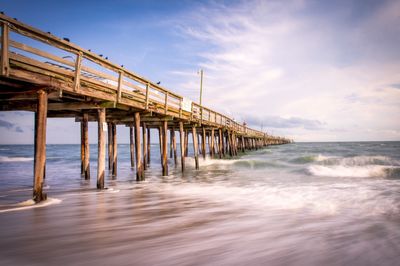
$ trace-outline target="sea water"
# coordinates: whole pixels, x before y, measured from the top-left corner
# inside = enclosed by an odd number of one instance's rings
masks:
[[[106,190],[96,191],[97,145],[91,145],[91,180],[85,181],[80,174],[80,145],[47,145],[46,177],[44,186],[49,198],[46,202],[34,205],[31,199],[33,172],[33,145],[0,145],[0,265],[268,265],[400,265],[400,142],[351,142],[345,143],[296,143],[251,151],[231,159],[200,159],[200,170],[195,170],[193,158],[186,158],[187,169],[183,175],[180,170],[179,159],[176,167],[173,159],[169,159],[169,176],[162,178],[158,144],[152,145],[150,166],[144,182],[136,182],[134,170],[130,168],[129,145],[118,145],[118,176],[113,178],[107,169]]]

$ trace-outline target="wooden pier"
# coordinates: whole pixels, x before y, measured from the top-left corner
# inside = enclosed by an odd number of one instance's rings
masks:
[[[71,117],[81,124],[81,171],[85,179],[90,179],[88,127],[88,122],[98,122],[98,132],[97,189],[103,189],[106,169],[106,141],[108,156],[108,168],[113,176],[117,176],[117,125],[124,125],[130,129],[130,143],[131,165],[136,171],[136,181],[142,181],[145,177],[144,172],[150,162],[150,131],[156,129],[159,133],[160,151],[162,170],[162,175],[168,175],[168,155],[173,158],[176,165],[180,162],[182,172],[185,171],[185,159],[188,155],[189,134],[192,134],[195,163],[195,169],[199,169],[199,152],[205,159],[207,152],[211,158],[223,158],[227,156],[237,156],[239,152],[260,148],[265,146],[289,143],[288,139],[274,136],[249,128],[224,115],[176,94],[137,74],[111,62],[107,58],[75,45],[67,39],[62,39],[22,23],[0,13],[1,35],[0,90],[0,111],[35,111],[34,168],[33,198],[37,203],[47,198],[43,190],[43,182],[45,174],[46,154],[46,122],[48,117]],[[179,131],[180,149],[179,154],[177,148],[176,131]],[[168,154],[168,140],[170,144],[170,154]]]

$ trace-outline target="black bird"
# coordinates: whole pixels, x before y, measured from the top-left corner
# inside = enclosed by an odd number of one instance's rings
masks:
[[[91,52],[91,49],[87,50],[90,52]]]
[[[68,42],[70,42],[70,39],[65,37],[62,39]]]
[[[49,34],[51,34],[51,32],[46,32]]]
[[[161,83],[161,81],[157,82],[157,85],[160,85]]]
[[[103,54],[99,54],[100,57],[103,57]]]
[[[12,18],[17,21],[19,20],[16,18]]]
[[[124,66],[125,65],[121,65],[122,69]]]
[[[108,57],[105,57],[106,60],[108,60]]]
[[[4,14],[4,12],[2,11],[0,12],[3,16]]]

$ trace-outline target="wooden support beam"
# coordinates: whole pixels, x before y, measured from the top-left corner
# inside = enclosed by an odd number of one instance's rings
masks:
[[[74,83],[74,91],[77,92],[80,90],[80,83],[82,59],[82,52],[79,52],[76,57],[75,62],[75,66]]]
[[[195,163],[195,169],[198,170],[199,168],[198,151],[198,140],[196,131],[196,127],[194,126],[192,126],[192,130],[193,144],[194,153]]]
[[[184,157],[187,157],[188,155],[188,140],[189,132],[186,128],[184,136],[185,137],[184,142]]]
[[[175,167],[177,166],[177,145],[176,141],[175,128],[171,128],[170,130],[172,133],[172,138],[171,143],[172,141],[173,155]]]
[[[228,129],[227,133],[228,143],[229,148],[228,152],[229,150],[229,154],[232,158],[233,156],[232,141],[232,135],[230,131]]]
[[[82,121],[80,123],[80,128],[81,144],[80,146],[81,150],[81,175],[83,175],[84,171],[84,156],[85,158],[84,151],[85,153],[84,146],[84,131],[83,118]]]
[[[133,125],[131,124],[129,128],[130,128],[130,155],[131,167],[132,169],[135,165],[134,158],[134,134]]]
[[[108,125],[108,144],[107,142],[108,148],[108,169],[111,170],[112,170],[113,162],[113,127],[111,122],[110,122],[106,125]]]
[[[37,118],[35,126],[35,146],[34,173],[33,196],[33,200],[37,203],[47,199],[47,195],[43,191],[43,184],[45,172],[46,152],[46,137],[47,115],[47,105],[48,101],[47,96],[47,92],[43,90],[38,90],[37,114]]]
[[[222,129],[220,127],[219,132],[219,158],[222,159],[222,156],[225,156],[224,151],[224,141]]]
[[[112,176],[117,176],[117,152],[118,154],[117,147],[117,128],[115,123],[112,123],[112,137],[113,141],[112,142],[113,146],[112,151],[113,149],[112,169]]]
[[[241,149],[244,154],[245,151],[245,139],[243,135],[241,137]]]
[[[147,154],[148,150],[147,135],[147,130],[146,123],[144,122],[142,122],[142,132],[143,138],[142,136],[143,142],[143,167],[145,171],[147,168]]]
[[[139,112],[135,112],[134,114],[135,134],[135,141],[136,161],[136,180],[139,181],[143,181],[144,179],[144,173],[142,164],[141,151],[141,147],[140,128],[140,114]]]
[[[168,168],[167,153],[168,135],[167,137],[168,125],[167,121],[163,121],[162,132],[162,137],[163,141],[162,150],[163,150],[162,155],[162,175],[164,176],[168,176]]]
[[[146,87],[145,102],[145,110],[148,110],[149,104],[149,83],[146,83]]]
[[[173,129],[170,129],[170,139],[169,146],[170,146],[169,148],[170,152],[169,157],[172,158],[173,158],[173,136],[174,132],[173,134]]]
[[[7,23],[3,21],[2,26],[1,46],[2,48],[1,54],[0,69],[0,75],[7,76],[9,75],[9,68],[10,70],[9,63],[9,27]]]
[[[123,72],[121,71],[119,71],[118,81],[117,94],[116,103],[119,103],[121,100],[121,94],[123,79]]]
[[[211,141],[211,146],[209,147],[210,151],[210,157],[213,158],[214,156],[214,139],[215,141],[214,136],[214,128],[212,128],[211,131],[211,137],[210,135]]]
[[[105,132],[107,129],[107,125],[105,120],[106,114],[106,109],[104,108],[98,110],[98,155],[97,176],[97,189],[104,189],[104,185],[105,165]]]
[[[151,134],[150,127],[148,127],[147,130],[147,164],[150,164],[151,159],[150,161],[151,144]]]
[[[160,158],[164,157],[163,156],[163,139],[162,134],[163,134],[162,130],[162,126],[160,126],[158,127],[159,137],[159,144],[160,154]],[[162,158],[160,161],[162,162]],[[161,165],[162,167],[162,164]]]
[[[206,129],[203,125],[202,130],[201,146],[201,152],[203,156],[203,159],[206,159],[206,136],[207,138],[206,133]]]
[[[179,122],[180,140],[180,145],[181,163],[181,168],[183,174],[185,167],[185,139],[183,127],[183,122],[181,121]]]
[[[89,114],[85,113],[83,115],[83,122],[82,120],[83,128],[83,138],[84,148],[83,173],[85,177],[85,180],[89,180],[90,178],[90,150],[89,145],[88,122],[88,115]]]

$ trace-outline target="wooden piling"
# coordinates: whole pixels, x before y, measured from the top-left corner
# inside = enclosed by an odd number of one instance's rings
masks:
[[[83,127],[83,132],[84,152],[84,170],[83,174],[84,174],[86,180],[90,179],[90,152],[89,141],[88,136],[89,138],[88,129],[88,114],[86,113],[83,114],[83,119],[82,123]]]
[[[142,164],[141,147],[140,128],[140,113],[135,111],[134,115],[135,135],[135,143],[136,163],[136,181],[140,181],[144,180],[144,173]]]
[[[170,129],[170,138],[169,147],[170,153],[169,157],[172,158],[173,158],[173,131],[174,130]]]
[[[105,108],[100,108],[102,109],[98,109],[98,155],[97,176],[97,189],[104,189],[105,161],[105,131],[107,130],[106,117],[106,112]]]
[[[211,137],[210,135],[211,140],[210,153],[210,157],[213,158],[214,156],[214,128],[212,128],[211,131]]]
[[[184,156],[187,157],[188,155],[188,144],[189,132],[186,128],[184,136],[185,138],[184,143],[184,147],[185,151],[184,152]]]
[[[202,151],[203,159],[207,158],[206,157],[206,130],[204,126],[202,128]]]
[[[129,137],[130,141],[130,155],[131,167],[132,169],[135,165],[134,158],[134,134],[133,125],[130,125],[130,139]]]
[[[38,90],[37,107],[37,122],[35,126],[36,131],[35,134],[35,146],[34,173],[33,196],[33,200],[37,203],[47,199],[47,195],[43,191],[43,184],[45,168],[46,156],[46,137],[47,117],[47,113],[48,99],[47,92],[43,90]]]
[[[163,121],[162,132],[162,154],[162,175],[164,176],[168,176],[168,170],[167,153],[167,147],[168,141],[167,137],[168,129],[168,125],[167,121]]]
[[[113,142],[112,144],[113,138],[113,129],[112,124],[110,121],[108,124],[107,122],[108,130],[108,144],[107,142],[108,148],[108,169],[110,170],[112,169],[113,161]]]
[[[114,123],[112,123],[112,160],[112,176],[117,176],[117,131],[116,124]]]
[[[84,136],[83,121],[81,121],[80,124],[80,128],[81,144],[81,175],[85,174],[84,173]]]
[[[179,122],[180,140],[180,145],[181,163],[181,170],[183,174],[185,167],[185,140],[186,136],[184,136],[183,123],[182,121]]]
[[[142,124],[142,132],[143,138],[142,136],[143,142],[143,167],[145,171],[147,168],[147,155],[148,149],[147,144],[148,146],[147,140],[148,142],[147,133],[147,129],[146,124],[144,121]]]
[[[220,149],[221,150],[220,152],[221,154],[220,158],[222,158],[221,156],[224,156],[225,158],[225,152],[224,141],[224,137],[222,129],[220,127],[219,132]]]
[[[163,140],[162,133],[163,135],[162,130],[163,132],[162,127],[163,126],[159,126],[158,128],[159,134],[159,142],[160,154],[160,158],[162,158],[163,151],[162,147],[163,149]]]
[[[171,143],[172,142],[173,153],[174,163],[176,167],[177,165],[177,145],[176,141],[175,128],[171,128],[170,130],[172,133],[172,139]]]
[[[150,127],[148,127],[147,130],[147,164],[149,165],[151,160],[150,159],[151,143],[151,134]]]
[[[196,130],[196,126],[193,126],[192,128],[193,144],[194,153],[195,163],[195,169],[198,170],[199,168],[198,151],[198,140]]]

